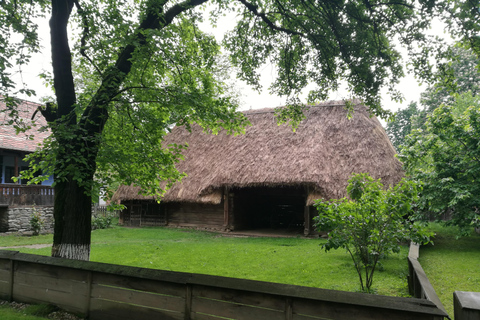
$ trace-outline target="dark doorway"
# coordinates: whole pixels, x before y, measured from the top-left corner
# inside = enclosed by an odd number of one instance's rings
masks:
[[[234,196],[233,207],[233,220],[235,230],[274,229],[282,229],[303,230],[304,226],[304,211],[306,198],[304,188],[286,187],[278,187],[274,188],[262,187],[251,187],[249,188],[233,189]]]

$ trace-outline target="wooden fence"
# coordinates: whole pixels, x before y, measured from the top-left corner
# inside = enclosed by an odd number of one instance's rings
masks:
[[[72,312],[80,313],[92,319],[182,319],[203,320],[226,319],[298,320],[339,319],[373,320],[378,319],[398,320],[403,319],[443,319],[447,315],[433,303],[424,299],[382,296],[305,287],[197,274],[184,273],[63,259],[32,255],[9,251],[0,251],[0,299],[12,299],[16,301],[35,303],[51,303]]]
[[[54,200],[54,190],[51,186],[31,185],[14,185],[4,184],[0,186],[0,205],[6,205],[10,206],[21,205],[32,205],[49,206],[53,206]]]
[[[442,310],[446,314],[447,314],[445,309],[434,289],[427,277],[423,269],[418,261],[419,253],[419,245],[411,243],[408,258],[409,271],[408,282],[410,294],[414,297],[422,299],[426,299],[432,302],[436,305],[438,309]],[[447,316],[447,318],[451,318]]]

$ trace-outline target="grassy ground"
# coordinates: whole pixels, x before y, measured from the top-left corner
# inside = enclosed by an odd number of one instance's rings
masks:
[[[96,230],[92,232],[91,261],[150,268],[224,276],[348,291],[359,291],[358,278],[348,254],[342,250],[333,251],[326,253],[320,248],[324,240],[293,238],[244,238],[226,237],[215,233],[165,228],[142,228],[138,229],[116,227],[105,230]],[[382,260],[383,267],[375,273],[373,287],[379,295],[404,296],[408,294],[406,279],[407,272],[406,247],[399,253]],[[22,248],[17,250],[27,253],[50,255],[50,248],[36,249]],[[0,246],[12,245],[14,241],[0,236]],[[31,237],[32,243],[39,243],[39,237]],[[43,243],[51,243],[51,238],[45,237]],[[29,244],[26,239],[21,239],[22,245]]]
[[[437,224],[431,224],[430,227],[437,234],[434,240],[434,245],[425,246],[421,248],[419,260],[436,292],[449,314],[453,317],[453,291],[467,291],[480,292],[480,235],[472,232],[471,236],[456,239],[456,228],[452,227],[444,227]]]
[[[51,305],[42,304],[36,305],[31,305],[20,303],[15,302],[9,303],[5,301],[0,301],[0,313],[1,319],[10,320],[39,320],[44,319],[67,320],[76,320],[81,319],[76,316],[72,314],[67,313],[58,309],[58,308]]]

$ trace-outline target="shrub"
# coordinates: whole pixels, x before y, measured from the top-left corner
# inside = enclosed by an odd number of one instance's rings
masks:
[[[94,215],[92,218],[92,230],[100,229],[104,229],[108,228],[112,226],[113,220],[115,217],[115,213],[107,212],[108,213],[98,215]]]
[[[41,215],[38,211],[35,206],[32,206],[32,214],[29,222],[34,235],[39,235],[40,232],[43,227],[45,222]]]
[[[350,254],[359,277],[360,285],[362,291],[370,292],[373,281],[373,275],[380,258],[391,252],[399,252],[401,241],[412,241],[424,244],[429,242],[432,234],[425,231],[419,226],[405,218],[412,212],[412,205],[417,199],[417,192],[420,187],[414,182],[403,180],[394,187],[385,190],[379,180],[375,180],[366,174],[354,174],[350,180],[347,189],[350,199],[317,200],[315,205],[320,214],[315,218],[317,230],[329,231],[329,237],[323,248],[327,251],[333,249],[344,248]]]

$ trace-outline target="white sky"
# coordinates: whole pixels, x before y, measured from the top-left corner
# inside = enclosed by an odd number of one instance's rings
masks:
[[[44,22],[40,23],[39,32],[44,48],[41,53],[35,56],[27,67],[23,66],[21,74],[18,70],[14,70],[17,80],[21,79],[31,88],[35,89],[37,93],[37,97],[19,97],[32,101],[39,102],[41,97],[54,95],[49,88],[45,87],[42,80],[37,75],[43,70],[51,71],[51,54],[49,40],[48,18]],[[268,93],[268,88],[275,74],[275,68],[271,65],[267,65],[262,68],[261,72],[262,76],[263,92],[259,93],[253,90],[247,85],[238,81],[237,86],[242,96],[242,110],[261,108],[271,108],[284,105],[285,99],[277,96],[273,96]],[[395,111],[401,108],[405,108],[410,101],[418,101],[420,97],[420,93],[425,90],[425,86],[420,86],[417,80],[411,75],[407,75],[400,83],[398,88],[403,94],[405,98],[404,102],[400,104],[390,100],[386,91],[382,96],[384,104],[384,108]],[[221,19],[218,23],[219,27],[213,28],[207,23],[202,26],[202,29],[215,35],[218,41],[221,41],[225,32],[233,27],[236,21],[235,17],[228,16]],[[348,91],[344,90],[330,95],[330,100],[338,100],[349,97]],[[444,30],[441,26],[439,30]],[[306,94],[301,98],[306,98]]]

